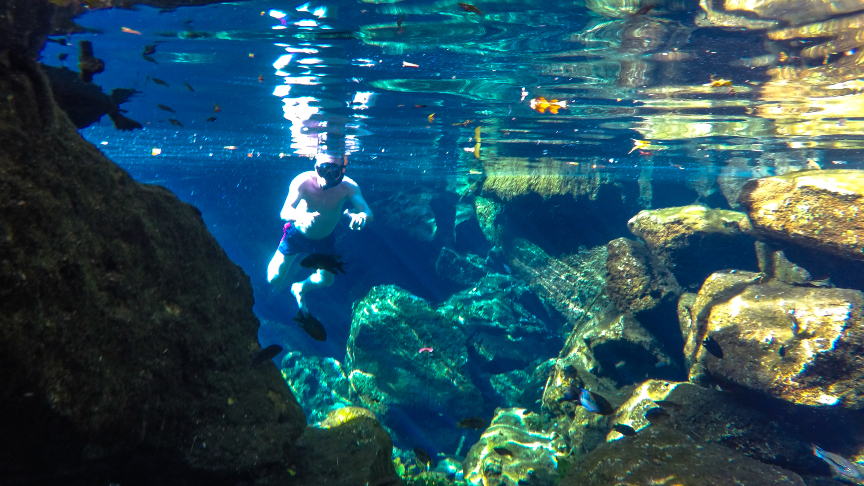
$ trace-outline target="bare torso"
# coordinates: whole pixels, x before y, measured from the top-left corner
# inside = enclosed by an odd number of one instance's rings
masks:
[[[321,239],[332,233],[341,218],[344,204],[356,187],[356,183],[347,177],[343,178],[343,182],[325,191],[320,187],[316,172],[310,171],[296,176],[304,179],[297,190],[300,198],[295,208],[308,213],[319,213],[308,226],[298,225],[298,230],[308,238],[314,240]]]

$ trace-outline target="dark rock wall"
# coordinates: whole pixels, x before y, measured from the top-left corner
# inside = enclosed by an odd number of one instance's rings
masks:
[[[250,279],[225,254],[205,228],[199,212],[161,187],[140,185],[84,140],[54,103],[48,83],[34,61],[31,42],[45,25],[43,2],[1,0],[0,95],[0,378],[0,484],[63,483],[67,484],[132,483],[174,483],[191,476],[221,485],[242,480],[273,482],[287,473],[294,445],[306,425],[303,413],[274,366],[250,367],[250,358],[259,350]]]

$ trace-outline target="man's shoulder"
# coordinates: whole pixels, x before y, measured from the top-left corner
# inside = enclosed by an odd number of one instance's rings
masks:
[[[292,181],[291,184],[293,186],[298,186],[312,179],[317,176],[316,171],[307,171],[297,175]]]
[[[356,191],[360,190],[358,185],[354,180],[347,176],[344,176],[342,181],[346,186],[348,188],[352,191]]]

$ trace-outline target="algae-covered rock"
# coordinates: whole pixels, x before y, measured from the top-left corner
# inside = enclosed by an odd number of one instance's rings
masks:
[[[705,334],[721,352],[719,356],[706,345],[699,346],[694,362],[700,362],[710,375],[796,404],[837,406],[857,410],[864,409],[864,362],[860,353],[864,345],[864,318],[862,314],[864,293],[847,289],[795,287],[776,282],[749,286],[733,298],[714,305],[705,321]]]
[[[729,484],[740,484],[750,486],[805,486],[803,480],[795,473],[757,461],[725,447],[692,439],[682,432],[669,428],[650,427],[634,436],[600,445],[571,467],[570,472],[559,484],[563,486],[606,486],[620,484],[642,485],[647,484],[685,484],[689,486],[713,486]]]
[[[370,411],[362,408],[354,407],[346,407],[329,412],[326,418],[314,426],[308,427],[298,442],[299,451],[303,454],[303,459],[290,467],[296,476],[290,479],[290,484],[306,486],[315,486],[324,484],[342,486],[373,485],[397,485],[402,483],[394,468],[391,458],[393,444],[388,434]]]
[[[499,202],[492,199],[478,196],[474,199],[475,211],[478,223],[483,234],[492,246],[501,247],[504,234],[505,219],[503,215],[504,205]]]
[[[619,311],[636,313],[654,308],[663,300],[675,298],[682,290],[674,276],[642,243],[623,238],[619,238],[607,243],[607,292]]]
[[[385,199],[375,201],[370,205],[376,215],[376,224],[381,224],[391,230],[402,232],[415,239],[422,241],[430,241],[435,238],[437,231],[437,225],[435,215],[430,206],[433,197],[432,193],[396,193]]]
[[[445,410],[457,416],[469,416],[477,414],[482,404],[480,393],[472,382],[469,375],[465,333],[458,324],[437,313],[426,301],[394,286],[380,286],[374,288],[355,306],[347,351],[347,365],[351,372],[352,384],[356,377],[365,376],[363,390],[378,390],[392,399],[391,406],[407,407],[418,411]],[[374,396],[365,396],[358,390],[365,404],[378,399]],[[419,353],[424,348],[433,350]],[[367,382],[371,378],[374,388]]]
[[[281,369],[282,375],[305,412],[309,423],[322,421],[331,410],[353,405],[353,393],[351,385],[340,362],[332,358],[305,356],[295,351],[286,354],[281,363]]]
[[[743,189],[739,200],[746,208],[756,234],[763,236],[792,242],[852,259],[864,260],[864,171],[852,170],[827,170],[823,171],[804,171],[750,181]]]
[[[483,433],[479,441],[472,446],[463,462],[463,471],[466,482],[473,486],[485,486],[491,484],[505,486],[528,485],[551,485],[558,475],[557,468],[558,460],[566,453],[566,446],[562,438],[555,432],[547,432],[542,429],[540,417],[536,414],[527,410],[526,409],[497,409],[490,425]]]
[[[682,285],[701,282],[709,273],[726,268],[755,269],[756,265],[752,238],[744,234],[749,225],[746,214],[733,211],[714,209],[699,205],[686,206],[642,211],[628,221],[628,227],[632,233],[643,240],[651,251],[671,270]]]
[[[487,273],[485,267],[484,261],[475,255],[469,254],[464,256],[449,248],[443,247],[435,264],[436,273],[440,276],[448,279],[462,285],[468,285],[477,281]]]

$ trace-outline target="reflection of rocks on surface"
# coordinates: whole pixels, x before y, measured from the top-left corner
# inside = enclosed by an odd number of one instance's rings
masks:
[[[316,486],[324,484],[338,486],[377,485],[393,485],[401,483],[391,460],[393,445],[390,437],[372,413],[366,409],[354,407],[347,407],[331,411],[323,421],[307,428],[297,445],[304,459],[291,466],[297,475],[287,483],[305,486]]]
[[[747,215],[738,212],[714,209],[699,205],[640,211],[628,223],[628,227],[633,234],[643,239],[652,252],[671,270],[682,284],[699,283],[712,272],[725,268],[756,269],[756,263],[752,239],[742,233],[748,226]]]
[[[682,291],[677,281],[668,269],[652,254],[648,251],[644,244],[624,238],[619,238],[607,243],[607,292],[611,300],[621,312],[629,312],[633,313],[654,308],[663,300],[676,297]]]
[[[797,172],[785,175],[755,180],[747,184],[741,193],[740,202],[747,208],[754,232],[758,235],[794,243],[853,259],[864,260],[864,171],[843,170]]]
[[[551,485],[558,475],[557,462],[567,449],[560,436],[554,432],[543,432],[540,417],[536,414],[524,409],[498,409],[490,425],[483,433],[479,441],[472,446],[463,462],[464,476],[469,485],[478,486],[493,484],[504,486],[529,485]]]
[[[320,422],[332,410],[352,405],[352,392],[351,385],[340,363],[336,359],[311,356],[307,357],[298,352],[289,352],[283,359],[281,365],[282,375],[305,412],[309,423]]]
[[[771,466],[745,456],[725,447],[693,440],[683,433],[669,428],[649,427],[636,435],[601,445],[571,467],[570,472],[559,484],[563,486],[607,486],[620,483],[624,477],[628,484],[667,484],[673,477],[689,486],[713,486],[729,484],[745,484],[749,486],[805,486],[803,480],[796,474],[776,466]]]
[[[376,216],[376,223],[380,223],[391,230],[403,232],[420,241],[430,241],[434,239],[437,231],[435,215],[430,206],[433,197],[431,193],[397,193],[385,199],[373,201],[370,205]]]

